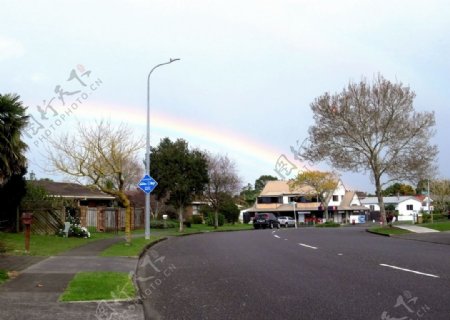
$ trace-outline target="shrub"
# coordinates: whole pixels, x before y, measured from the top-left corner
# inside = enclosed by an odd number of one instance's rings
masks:
[[[213,212],[209,212],[205,220],[206,224],[209,226],[214,226],[215,224],[215,215]],[[219,213],[218,216],[218,225],[223,227],[225,219],[224,215]]]
[[[192,224],[203,224],[203,217],[200,215],[193,215],[192,218]]]
[[[68,232],[68,236],[71,237],[89,238],[90,237],[90,233],[86,227],[82,227],[78,218],[73,216],[68,215],[66,219],[70,224],[70,227]],[[65,236],[64,231],[63,229],[60,229],[58,233],[59,236]]]
[[[317,224],[316,227],[320,227],[324,228],[329,227],[340,227],[340,224],[338,223],[336,223],[332,221],[328,221],[322,224]]]
[[[191,227],[191,221],[189,220],[185,220],[187,221],[183,221],[183,225],[189,228]]]
[[[162,229],[175,228],[177,227],[177,223],[173,221],[169,220],[151,220],[150,224],[151,228],[158,229]]]
[[[425,223],[431,222],[431,215],[429,214],[424,213],[423,215],[422,213],[422,222]]]

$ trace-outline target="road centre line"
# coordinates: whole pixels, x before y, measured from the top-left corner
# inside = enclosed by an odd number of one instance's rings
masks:
[[[301,246],[306,247],[311,249],[315,249],[315,250],[319,248],[312,246],[301,243],[298,244]]]
[[[439,276],[431,274],[421,272],[404,268],[399,267],[385,264],[380,264],[380,266],[382,266],[392,268],[398,270],[400,270],[413,273],[430,277],[439,278]]]
[[[277,235],[273,235],[275,236],[274,237],[279,238],[281,237]]]

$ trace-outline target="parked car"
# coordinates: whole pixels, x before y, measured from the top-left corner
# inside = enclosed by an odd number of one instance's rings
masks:
[[[290,226],[295,226],[295,219],[291,217],[287,216],[280,216],[279,218],[278,216],[278,221],[279,221],[281,226],[285,226],[287,229]]]
[[[279,229],[280,227],[280,223],[275,215],[271,213],[258,213],[260,214],[256,214],[254,218],[253,225],[255,229],[264,228],[262,229],[268,228],[273,229],[274,227]]]

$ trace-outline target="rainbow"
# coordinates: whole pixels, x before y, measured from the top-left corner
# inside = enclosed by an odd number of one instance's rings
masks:
[[[266,172],[273,168],[277,160],[283,152],[273,146],[267,145],[240,134],[238,134],[228,131],[224,128],[212,127],[202,122],[189,121],[181,117],[157,111],[152,111],[151,118],[151,133],[152,145],[155,145],[155,136],[161,138],[167,136],[171,138],[184,138],[193,146],[204,149],[214,146],[222,153],[229,151],[229,156],[233,159],[236,154],[241,161],[244,156],[244,162],[249,161],[257,162],[268,169],[260,174],[271,174],[271,172]],[[124,122],[133,127],[137,127],[139,132],[145,133],[146,119],[146,113],[145,108],[140,107],[108,104],[89,101],[89,108],[80,108],[74,112],[78,118],[99,119],[107,117],[113,122]],[[155,107],[154,109],[163,109]]]

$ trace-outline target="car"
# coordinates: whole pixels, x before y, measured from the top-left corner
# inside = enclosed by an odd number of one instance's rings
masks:
[[[280,225],[285,226],[287,229],[290,226],[295,226],[295,219],[291,217],[287,216],[281,216],[277,218],[280,223]]]
[[[279,229],[280,227],[280,223],[275,215],[271,213],[259,213],[257,214],[256,214],[253,221],[253,225],[255,229],[264,228],[262,229],[268,228],[272,229],[275,228]]]

